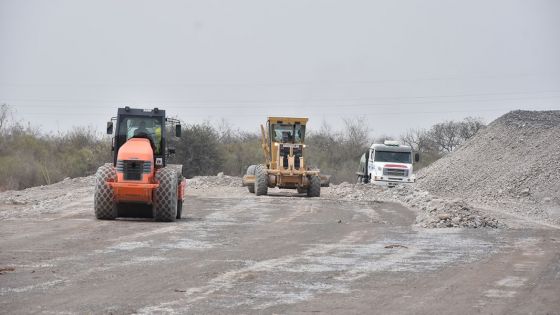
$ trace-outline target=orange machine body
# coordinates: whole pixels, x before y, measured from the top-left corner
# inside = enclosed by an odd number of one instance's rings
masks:
[[[110,182],[109,185],[113,188],[115,198],[117,202],[138,202],[152,204],[153,200],[153,190],[160,185],[155,182],[154,173],[154,154],[149,140],[142,138],[131,138],[120,147],[117,158],[117,178],[115,182]],[[134,178],[127,177],[128,172],[134,172]]]
[[[177,195],[179,200],[184,201],[185,197],[185,191],[186,183],[186,179],[182,179],[182,180],[179,184],[178,189],[178,191]]]

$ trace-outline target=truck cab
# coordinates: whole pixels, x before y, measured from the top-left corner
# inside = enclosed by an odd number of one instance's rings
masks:
[[[382,144],[372,144],[368,151],[362,155],[360,162],[360,167],[357,173],[359,183],[372,183],[380,185],[393,187],[399,184],[409,184],[415,182],[415,176],[413,173],[413,162],[419,162],[419,153],[414,154],[411,146],[402,145],[397,141],[386,141]]]

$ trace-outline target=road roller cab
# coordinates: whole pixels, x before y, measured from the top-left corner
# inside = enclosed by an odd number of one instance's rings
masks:
[[[118,114],[107,125],[107,133],[112,135],[113,161],[100,167],[96,174],[95,207],[95,214],[98,219],[113,219],[122,215],[125,204],[127,209],[133,208],[140,209],[143,204],[149,206],[151,216],[158,221],[172,221],[181,217],[184,194],[185,181],[182,175],[182,166],[167,164],[167,159],[175,150],[167,148],[167,130],[171,130],[174,125],[175,136],[180,137],[181,127],[178,121],[165,117],[165,111],[157,108],[151,109],[137,109],[126,107],[118,109]],[[134,211],[126,211],[130,214],[134,215]]]

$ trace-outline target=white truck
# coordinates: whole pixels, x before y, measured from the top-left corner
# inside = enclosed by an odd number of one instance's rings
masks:
[[[372,183],[392,187],[398,184],[405,183],[415,183],[415,176],[413,173],[413,157],[415,162],[419,162],[419,153],[414,154],[411,146],[402,145],[397,141],[386,141],[382,144],[372,144],[368,151],[362,155],[360,162],[360,167],[357,173],[357,183]]]

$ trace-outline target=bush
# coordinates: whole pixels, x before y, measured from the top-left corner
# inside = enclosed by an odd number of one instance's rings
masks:
[[[76,128],[65,134],[54,136],[41,134],[36,130],[12,119],[9,106],[3,105],[0,109],[0,190],[15,189],[23,189],[29,187],[53,183],[68,177],[76,177],[94,174],[98,166],[110,160],[111,152],[109,139],[101,139],[91,129],[83,128]]]
[[[91,128],[75,128],[67,133],[55,135],[45,135],[32,128],[14,120],[9,107],[3,104],[0,108],[0,190],[19,189],[56,182],[68,177],[84,176],[94,174],[99,166],[111,160],[111,141],[96,134]],[[199,175],[215,175],[219,172],[236,176],[244,175],[249,165],[264,163],[260,133],[250,133],[232,129],[226,122],[216,128],[208,123],[184,125],[181,139],[172,137],[168,138],[168,147],[176,147],[176,154],[170,158],[169,163],[183,164],[184,174],[188,178]],[[365,121],[360,119],[344,120],[344,129],[335,132],[325,123],[316,131],[308,131],[306,140],[307,146],[305,153],[306,165],[320,169],[322,173],[331,175],[331,183],[339,183],[343,181],[354,182],[360,158],[373,141]],[[400,137],[402,143],[412,146],[416,152],[421,153],[421,162],[415,165],[416,169],[429,165],[446,153],[451,152],[485,126],[482,120],[470,117],[458,122],[450,121],[437,124],[427,130],[422,129],[410,130]],[[375,141],[383,141],[388,136],[378,136]]]
[[[371,141],[369,137],[369,131],[366,123],[360,119],[344,121],[345,128],[341,131],[334,131],[324,122],[319,131],[315,132],[310,132],[306,141],[308,145],[306,152],[307,165],[319,168],[323,174],[331,175],[331,183],[339,183],[345,181],[350,182],[354,182],[356,178],[355,172],[357,171],[360,158],[369,146]]]
[[[224,153],[219,141],[219,136],[215,129],[207,123],[199,124],[187,125],[183,127],[182,137],[178,139],[170,136],[169,144],[176,147],[176,154],[170,158],[169,162],[183,165],[183,173],[185,177],[190,178],[197,175],[215,175],[221,171],[224,161]]]

